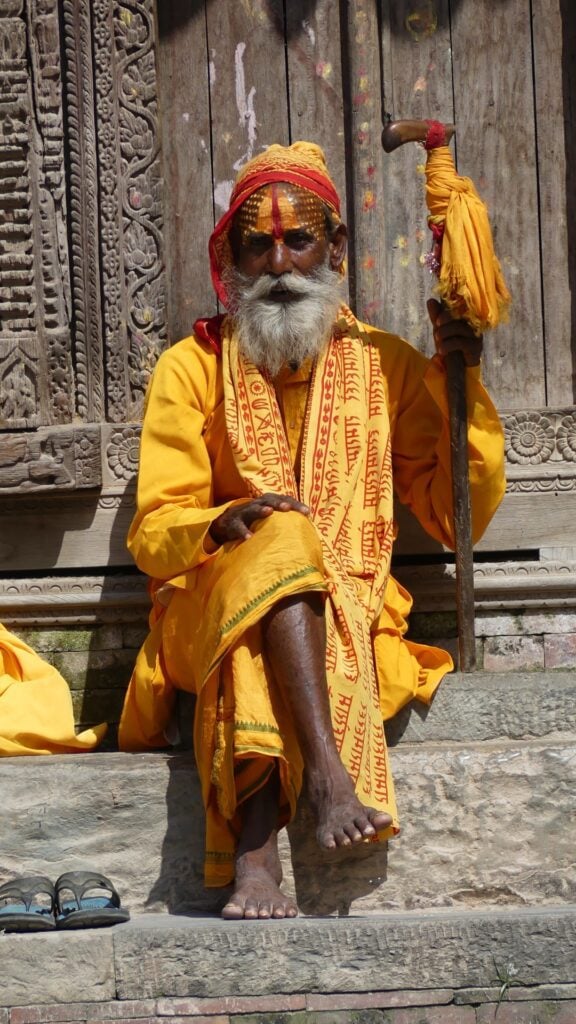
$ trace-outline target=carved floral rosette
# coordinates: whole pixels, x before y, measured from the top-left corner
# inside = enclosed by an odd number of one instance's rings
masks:
[[[576,488],[576,409],[518,411],[503,416],[508,483],[507,490],[513,492],[571,490]]]

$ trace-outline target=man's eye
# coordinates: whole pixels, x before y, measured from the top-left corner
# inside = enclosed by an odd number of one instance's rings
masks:
[[[288,232],[285,237],[286,244],[293,249],[303,249],[314,241],[313,237],[307,232]]]
[[[272,241],[270,237],[266,235],[253,235],[248,237],[245,244],[250,250],[262,250],[267,248],[271,245]]]

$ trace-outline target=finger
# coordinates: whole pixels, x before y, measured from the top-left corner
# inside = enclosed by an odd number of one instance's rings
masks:
[[[246,508],[241,514],[242,522],[248,526],[260,519],[268,517],[273,514],[274,508],[269,505],[255,505],[246,506]]]
[[[247,524],[241,519],[235,519],[225,526],[226,540],[231,541],[250,539],[253,535],[249,528],[249,524]]]
[[[309,507],[291,496],[287,495],[265,494],[260,500],[276,510],[286,511],[289,510],[295,510],[309,515]]]
[[[442,310],[441,304],[436,300],[430,297],[427,301],[427,309],[430,320],[432,325],[436,325],[437,320]]]
[[[467,342],[461,338],[442,340],[438,346],[438,350],[441,356],[446,356],[452,352],[457,351],[461,351],[465,361],[468,366],[479,365],[482,352],[482,344],[480,340],[472,341]]]

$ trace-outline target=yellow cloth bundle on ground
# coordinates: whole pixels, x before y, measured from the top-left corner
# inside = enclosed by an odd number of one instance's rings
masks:
[[[98,745],[106,731],[106,725],[99,725],[76,735],[71,695],[67,683],[57,670],[38,655],[26,644],[0,624],[0,756],[35,755],[88,751]]]

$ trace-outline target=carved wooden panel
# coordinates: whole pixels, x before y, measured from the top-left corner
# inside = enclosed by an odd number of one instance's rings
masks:
[[[107,0],[95,0],[91,3],[96,91],[97,136],[100,200],[100,238],[103,280],[106,388],[106,419],[116,422],[140,418],[145,390],[158,355],[166,343],[165,288],[163,264],[162,217],[156,86],[154,6],[152,0],[111,3]]]
[[[99,425],[88,425],[77,427],[71,426],[44,428],[32,432],[8,433],[2,436],[0,448],[0,493],[23,492],[42,490],[67,490],[99,486],[101,479],[101,441]]]
[[[66,194],[64,134],[61,71],[61,46],[57,0],[0,0],[0,240],[0,430],[68,422],[73,414],[70,283],[66,231]]]
[[[154,0],[127,0],[115,3],[81,0],[0,0],[0,430],[11,432],[0,437],[0,491],[61,490],[99,486],[102,481],[100,424],[140,420],[144,392],[158,355],[166,343],[161,184],[156,89]],[[47,429],[28,436],[13,432],[60,425],[62,430]],[[85,462],[80,439],[94,456]]]

